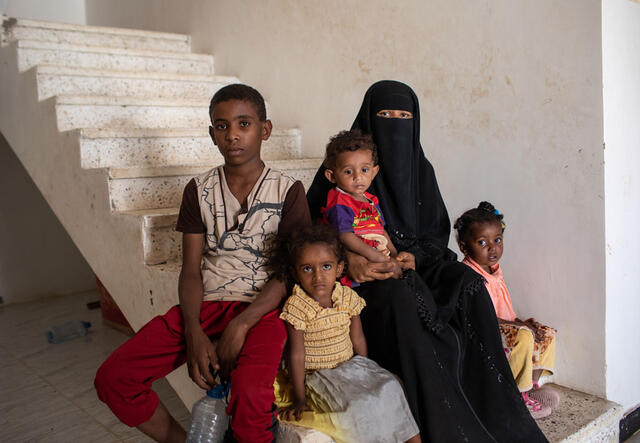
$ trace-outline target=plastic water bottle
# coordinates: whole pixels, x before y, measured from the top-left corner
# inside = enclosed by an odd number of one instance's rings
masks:
[[[207,391],[206,395],[195,404],[192,410],[192,416],[186,443],[218,443],[223,441],[229,422],[229,418],[226,412],[226,405],[224,399],[229,389],[229,385],[221,383]]]
[[[91,325],[91,323],[86,321],[74,320],[61,325],[49,327],[46,331],[47,340],[51,343],[60,343],[77,337],[86,336]]]

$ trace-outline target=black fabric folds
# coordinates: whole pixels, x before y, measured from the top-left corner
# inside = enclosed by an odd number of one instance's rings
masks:
[[[414,92],[406,85],[393,81],[381,81],[372,85],[366,93],[353,127],[371,133],[379,151],[380,171],[368,191],[378,197],[390,237],[398,250],[411,252],[416,258],[417,270],[405,272],[404,279],[366,282],[356,289],[368,304],[361,315],[370,358],[400,377],[403,382],[410,407],[420,429],[423,442],[542,442],[547,441],[526,408],[513,378],[503,349],[493,306],[481,277],[467,266],[456,261],[456,255],[447,248],[450,230],[448,214],[439,190],[432,165],[426,158],[420,145],[419,104]],[[333,185],[324,178],[324,168],[320,168],[307,195],[313,219],[320,219],[320,208],[325,205],[328,191]],[[411,111],[413,119],[388,119],[375,116],[382,109]]]

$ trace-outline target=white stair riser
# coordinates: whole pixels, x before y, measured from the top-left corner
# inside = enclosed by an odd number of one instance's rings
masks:
[[[224,162],[222,157],[208,135],[200,137],[98,138],[81,138],[81,156],[83,168],[101,168],[105,167],[118,168],[147,167],[160,167],[172,165],[215,165]],[[266,160],[275,160],[301,158],[301,137],[299,133],[294,135],[272,135],[269,140],[263,142],[261,156]]]
[[[18,40],[22,39],[42,41],[63,44],[75,44],[100,47],[121,48],[140,50],[152,50],[184,53],[190,51],[190,39],[186,37],[179,39],[168,39],[159,37],[130,35],[121,35],[108,33],[92,32],[87,32],[75,30],[57,30],[18,26],[14,26],[11,30],[11,35],[10,40]]]
[[[87,52],[64,49],[42,48],[18,48],[18,71],[23,72],[39,64],[47,64],[72,67],[127,71],[134,71],[209,75],[214,73],[213,57],[202,55],[186,57],[182,57],[178,54],[173,57],[151,55],[147,56],[118,53],[92,52]]]
[[[163,263],[181,261],[182,253],[182,233],[175,231],[176,216],[172,224],[167,226],[148,228],[144,228],[144,232],[143,236],[144,242],[144,256],[145,264],[150,265],[154,265]]]
[[[109,179],[109,191],[112,209],[116,211],[130,211],[135,210],[179,207],[184,188],[192,176],[173,176],[171,177],[158,177],[115,179]],[[283,171],[300,181],[308,188],[317,169],[309,169],[289,170]]]
[[[79,128],[200,128],[209,126],[208,107],[174,106],[140,106],[136,105],[128,106],[104,105],[72,104],[56,104],[58,129],[64,131]]]
[[[68,75],[38,74],[38,93],[41,100],[57,95],[83,95],[145,97],[164,98],[191,98],[195,99],[210,98],[218,89],[230,83],[209,81],[184,81],[136,78],[95,77]]]

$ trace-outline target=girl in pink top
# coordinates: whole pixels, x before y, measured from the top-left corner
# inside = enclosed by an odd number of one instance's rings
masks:
[[[481,202],[478,207],[465,212],[455,223],[459,248],[464,255],[463,263],[467,264],[485,279],[485,283],[493,303],[498,321],[505,351],[515,380],[532,415],[536,418],[546,417],[559,402],[559,395],[548,387],[540,388],[537,382],[543,373],[553,373],[555,350],[555,330],[537,322],[532,318],[522,322],[516,315],[499,264],[503,251],[503,235],[505,227],[502,214],[497,211],[491,203]]]

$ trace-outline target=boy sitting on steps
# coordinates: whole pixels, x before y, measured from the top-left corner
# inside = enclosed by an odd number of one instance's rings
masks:
[[[266,116],[264,100],[258,91],[246,85],[236,84],[221,88],[212,98],[209,111],[212,125],[209,129],[211,137],[224,158],[224,164],[190,181],[185,188],[176,229],[183,232],[183,261],[179,281],[179,305],[150,321],[133,337],[113,352],[98,370],[94,384],[100,397],[123,423],[136,427],[157,441],[185,441],[185,432],[150,388],[152,383],[186,362],[192,379],[201,388],[208,389],[214,382],[209,365],[233,380],[228,412],[234,437],[239,442],[273,442],[276,423],[273,384],[286,339],[286,330],[277,308],[285,294],[285,285],[267,274],[265,253],[277,233],[289,232],[311,224],[303,186],[300,182],[265,166],[260,157],[261,142],[269,138],[273,126]]]

